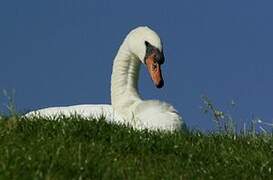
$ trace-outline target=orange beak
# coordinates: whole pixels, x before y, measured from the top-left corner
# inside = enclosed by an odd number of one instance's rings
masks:
[[[162,88],[164,86],[164,82],[161,71],[160,65],[159,63],[155,61],[153,54],[149,56],[146,60],[146,64],[147,68],[152,80],[153,80],[153,82],[157,88]]]

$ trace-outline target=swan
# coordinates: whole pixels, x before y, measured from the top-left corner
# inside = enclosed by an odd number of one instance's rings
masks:
[[[25,115],[27,117],[35,116],[50,117],[55,117],[61,115],[68,116],[75,114],[85,117],[92,117],[97,118],[104,116],[106,121],[112,123],[125,124],[136,129],[160,130],[167,131],[172,131],[181,129],[183,122],[181,117],[176,109],[170,104],[156,100],[142,100],[138,91],[138,81],[140,65],[145,64],[154,84],[158,88],[163,87],[164,83],[161,71],[161,66],[164,62],[164,55],[161,41],[157,33],[145,25],[131,30],[124,40],[120,47],[114,59],[111,80],[111,101],[112,105],[105,104],[93,105],[78,105],[63,107],[52,107],[33,111]]]

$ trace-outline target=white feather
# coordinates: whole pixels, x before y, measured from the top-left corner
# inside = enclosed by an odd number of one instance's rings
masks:
[[[117,114],[116,114],[111,105],[104,104],[98,105],[87,104],[85,105],[78,105],[62,107],[51,107],[38,110],[30,112],[25,115],[27,117],[39,116],[42,117],[51,118],[61,116],[67,116],[79,115],[84,118],[99,118],[103,117],[106,121],[111,122],[115,122],[124,123],[124,119],[122,118]]]

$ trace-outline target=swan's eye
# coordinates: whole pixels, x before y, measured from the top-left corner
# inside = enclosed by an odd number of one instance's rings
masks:
[[[153,62],[152,68],[154,71],[157,67],[157,62]]]

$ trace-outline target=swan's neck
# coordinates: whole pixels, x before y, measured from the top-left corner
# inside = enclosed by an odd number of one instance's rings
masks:
[[[138,83],[139,71],[141,63],[139,59],[129,51],[127,47],[126,40],[125,40],[121,46],[114,60],[112,76],[111,85],[111,102],[114,109],[119,113],[124,116],[128,116],[130,112],[130,108],[132,108],[137,102],[141,101],[140,96],[138,92]]]

